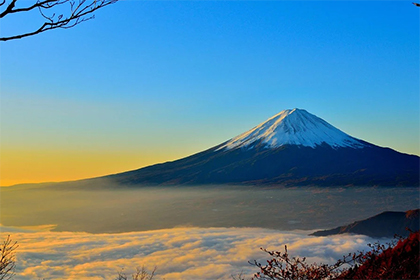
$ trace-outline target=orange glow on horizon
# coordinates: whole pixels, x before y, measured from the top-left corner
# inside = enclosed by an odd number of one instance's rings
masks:
[[[0,174],[0,186],[5,187],[18,184],[31,183],[56,182],[76,180],[108,175],[131,170],[181,157],[180,155],[170,155],[151,151],[148,153],[142,152],[112,151],[70,151],[35,149],[13,149],[11,150],[1,149]]]

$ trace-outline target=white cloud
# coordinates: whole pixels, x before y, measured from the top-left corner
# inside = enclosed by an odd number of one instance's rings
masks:
[[[15,279],[108,279],[114,279],[121,268],[129,274],[143,265],[150,270],[158,266],[156,279],[231,279],[231,274],[236,275],[242,271],[247,275],[257,272],[256,268],[247,263],[257,258],[261,262],[269,256],[260,251],[260,247],[266,248],[270,250],[284,250],[284,245],[288,245],[289,253],[294,256],[306,256],[310,262],[333,262],[345,254],[366,248],[366,244],[376,241],[364,236],[347,235],[328,237],[320,237],[308,236],[308,232],[287,232],[258,228],[176,228],[172,229],[112,234],[98,234],[65,232],[31,231],[10,231],[12,239],[18,241],[19,247],[17,251],[17,274]],[[2,236],[8,235],[7,228],[2,228]]]

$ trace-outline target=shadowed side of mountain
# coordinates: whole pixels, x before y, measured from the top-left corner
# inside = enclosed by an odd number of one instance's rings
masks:
[[[185,158],[170,162],[154,165],[136,170],[112,175],[105,177],[120,184],[137,185],[189,185],[222,184],[272,185],[289,186],[419,186],[419,157],[400,153],[388,148],[383,148],[366,143],[365,148],[355,149],[349,147],[333,148],[325,143],[314,148],[296,145],[286,145],[276,148],[267,148],[263,143],[254,144],[252,148],[219,149],[223,144]]]
[[[314,232],[310,235],[319,236],[325,236],[348,233],[361,234],[373,237],[392,237],[396,234],[402,236],[406,236],[410,233],[407,229],[414,231],[419,231],[419,208],[414,210],[410,210],[406,212],[394,212],[388,211],[367,219],[355,222],[345,226],[338,227],[333,229]]]

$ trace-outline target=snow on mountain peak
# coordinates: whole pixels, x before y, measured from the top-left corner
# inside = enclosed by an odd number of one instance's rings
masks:
[[[314,148],[324,143],[334,148],[343,147],[362,148],[365,146],[364,142],[352,137],[331,125],[322,119],[314,115],[309,113],[305,110],[296,108],[281,111],[281,112],[250,130],[228,141],[217,150],[230,149],[241,147],[246,147],[251,148],[256,144],[263,144],[270,148],[276,148],[288,144],[305,146]]]

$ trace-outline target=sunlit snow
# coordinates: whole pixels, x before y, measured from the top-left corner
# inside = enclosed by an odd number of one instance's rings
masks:
[[[245,147],[252,148],[253,145],[261,142],[267,146],[273,148],[288,144],[305,146],[314,148],[324,143],[334,148],[343,147],[362,148],[367,145],[362,141],[352,137],[331,125],[322,119],[314,115],[309,113],[305,110],[296,108],[283,111],[257,126],[250,130],[230,140],[217,150],[226,149],[231,149],[239,147]]]

